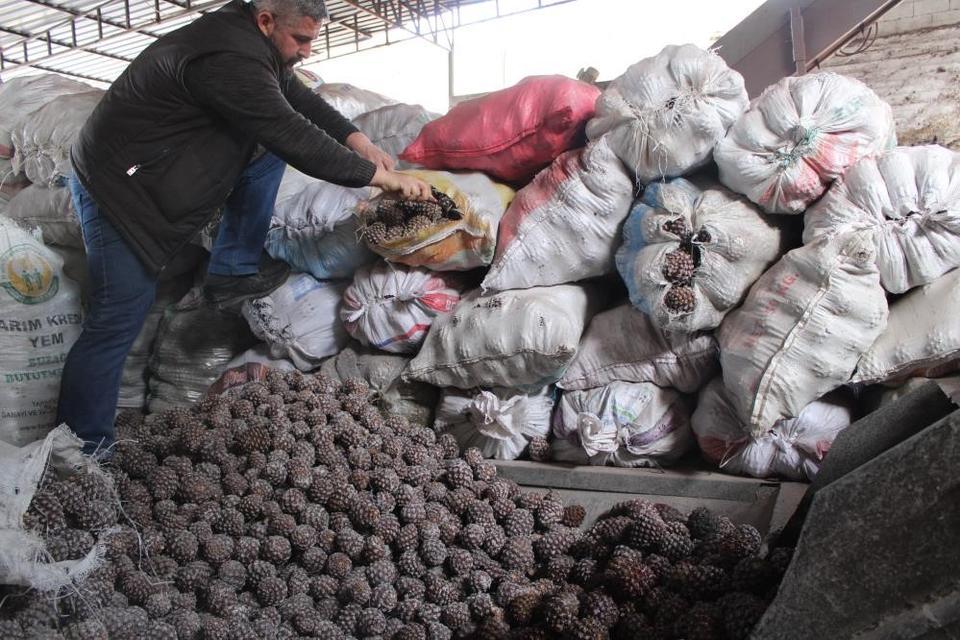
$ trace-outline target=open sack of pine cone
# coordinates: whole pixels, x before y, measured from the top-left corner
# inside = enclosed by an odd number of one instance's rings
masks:
[[[467,270],[490,264],[495,250],[499,223],[515,192],[511,188],[496,183],[481,173],[456,174],[440,171],[407,171],[432,185],[432,201],[401,200],[390,194],[384,193],[360,203],[357,208],[357,216],[360,222],[359,235],[372,250],[392,262],[438,270]]]

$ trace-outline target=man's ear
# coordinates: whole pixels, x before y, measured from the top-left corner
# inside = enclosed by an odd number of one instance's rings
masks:
[[[277,24],[274,15],[270,12],[265,10],[257,11],[256,18],[256,22],[258,27],[265,36],[270,37]]]

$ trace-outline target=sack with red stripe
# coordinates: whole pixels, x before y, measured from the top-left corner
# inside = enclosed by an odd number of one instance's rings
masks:
[[[362,268],[356,272],[353,282],[345,292],[341,309],[341,318],[349,333],[363,344],[394,353],[417,353],[434,318],[453,309],[460,300],[462,290],[456,277],[451,274],[384,262],[380,262],[374,265]]]

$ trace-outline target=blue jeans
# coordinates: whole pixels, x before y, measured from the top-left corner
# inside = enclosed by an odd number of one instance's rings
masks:
[[[72,176],[69,181],[74,207],[80,219],[87,256],[90,287],[88,305],[81,334],[71,349],[64,366],[59,397],[57,424],[65,423],[84,441],[87,454],[111,446],[114,440],[114,421],[124,362],[131,347],[141,330],[147,314],[155,299],[157,276],[148,270],[76,178]],[[207,272],[223,275],[246,275],[256,273],[285,165],[276,155],[266,153],[248,166],[226,202]]]

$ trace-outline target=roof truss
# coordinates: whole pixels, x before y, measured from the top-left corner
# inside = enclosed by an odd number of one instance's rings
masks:
[[[111,83],[142,49],[162,35],[188,23],[203,13],[221,7],[228,0],[0,0],[0,76],[5,80],[33,69],[55,72],[101,83]],[[417,38],[448,50],[452,47],[453,31],[460,27],[567,3],[576,0],[326,0],[331,21],[324,26],[313,46],[314,55],[321,61]]]

